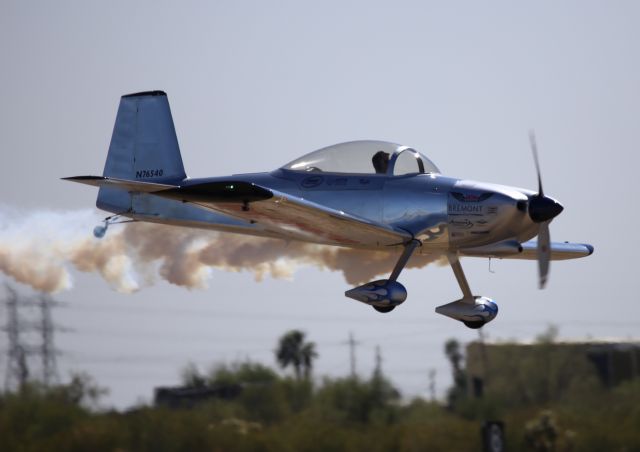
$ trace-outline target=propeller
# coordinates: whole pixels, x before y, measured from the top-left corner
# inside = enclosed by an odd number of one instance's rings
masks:
[[[529,137],[538,179],[538,193],[529,197],[528,208],[528,214],[533,222],[539,224],[538,231],[538,242],[537,253],[539,273],[539,286],[541,290],[545,287],[548,277],[551,253],[549,225],[552,220],[563,211],[563,206],[555,200],[544,195],[536,141],[534,132],[530,130]]]

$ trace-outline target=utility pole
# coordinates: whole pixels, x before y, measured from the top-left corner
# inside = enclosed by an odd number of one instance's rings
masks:
[[[356,352],[355,347],[360,343],[355,340],[352,332],[350,332],[348,341],[345,343],[349,345],[350,351],[350,373],[352,378],[356,378]]]
[[[382,377],[382,364],[383,358],[382,360],[381,350],[379,345],[376,345],[375,354],[375,362],[374,375],[377,379]]]
[[[429,372],[429,389],[431,402],[435,402],[436,398],[436,379],[435,381],[436,373],[436,369],[431,368]]]

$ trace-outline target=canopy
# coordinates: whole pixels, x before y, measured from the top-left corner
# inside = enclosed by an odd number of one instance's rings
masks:
[[[396,176],[417,173],[440,173],[439,169],[428,158],[411,148],[391,142],[368,140],[341,143],[323,148],[305,155],[287,164],[283,168],[288,170],[311,172],[350,173],[363,174],[383,174]]]

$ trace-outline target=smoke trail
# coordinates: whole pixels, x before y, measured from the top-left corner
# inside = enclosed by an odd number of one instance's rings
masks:
[[[291,278],[297,267],[306,265],[342,272],[348,283],[355,284],[370,280],[377,275],[390,273],[398,257],[398,253],[365,251],[262,238],[146,223],[133,223],[111,227],[104,239],[95,239],[90,231],[101,220],[97,212],[91,210],[67,212],[34,212],[26,214],[0,207],[0,271],[20,282],[44,292],[55,292],[72,287],[71,269],[100,274],[116,291],[133,292],[153,283],[159,277],[173,284],[190,288],[206,288],[212,268],[235,272],[250,271],[258,281],[269,275],[274,278]],[[436,260],[437,256],[415,255],[407,267],[421,267]]]

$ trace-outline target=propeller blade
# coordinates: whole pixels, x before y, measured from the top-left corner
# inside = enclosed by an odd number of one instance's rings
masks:
[[[539,275],[539,288],[544,290],[548,277],[551,253],[550,240],[549,224],[551,220],[540,223],[539,227],[537,255],[538,259]]]
[[[538,183],[538,194],[540,197],[544,197],[544,194],[542,185],[541,174],[538,155],[537,149],[537,145],[534,131],[530,129],[529,134],[530,142],[532,151],[537,173]]]

